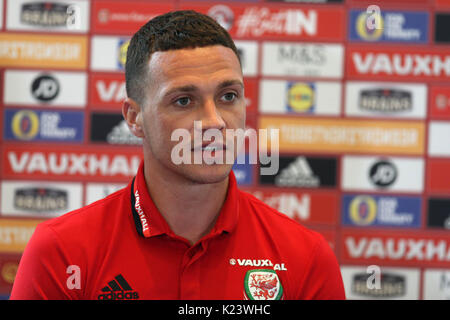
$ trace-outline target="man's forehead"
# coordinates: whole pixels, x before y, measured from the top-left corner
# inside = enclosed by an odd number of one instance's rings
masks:
[[[149,62],[149,72],[151,84],[153,88],[164,91],[169,90],[174,87],[190,85],[200,85],[200,82],[209,82],[209,86],[214,86],[225,81],[236,80],[243,81],[243,76],[240,64],[233,50],[223,46],[211,46],[207,47],[194,48],[155,52]]]
[[[241,69],[239,60],[235,52],[230,48],[220,45],[211,46],[179,49],[164,51],[156,51],[150,56],[149,65],[151,71],[155,71],[159,69],[181,68],[208,67],[212,67],[216,64],[220,64],[222,65],[227,64],[231,67],[237,67]]]

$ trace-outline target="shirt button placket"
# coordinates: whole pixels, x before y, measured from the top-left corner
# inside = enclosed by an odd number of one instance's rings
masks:
[[[201,244],[197,244],[187,250],[183,257],[182,265],[180,273],[180,300],[189,300],[200,299],[200,284],[201,268],[200,264],[198,260],[204,252],[204,248]]]

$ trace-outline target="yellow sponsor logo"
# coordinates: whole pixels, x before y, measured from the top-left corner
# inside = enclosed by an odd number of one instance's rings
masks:
[[[295,83],[290,86],[288,93],[288,107],[291,111],[303,113],[309,111],[313,108],[314,104],[315,96],[313,87],[307,83]]]
[[[18,263],[14,262],[8,262],[4,264],[0,272],[2,277],[6,283],[11,284],[13,284],[17,271],[18,267]]]
[[[36,137],[39,131],[39,119],[38,115],[34,112],[29,110],[21,110],[15,114],[12,120],[12,131],[15,137],[22,140],[30,140]]]
[[[376,217],[377,213],[377,205],[375,201],[372,197],[368,196],[358,196],[353,199],[350,205],[350,217],[352,221],[359,225],[365,225],[363,226],[369,225],[373,223]]]
[[[424,151],[425,124],[420,121],[389,121],[345,119],[320,119],[266,116],[259,116],[259,129],[279,129],[279,152],[327,152],[344,153],[348,152],[357,153],[371,153],[376,154],[380,153],[414,155],[422,155]],[[266,141],[267,145],[272,145],[271,141]]]
[[[44,220],[18,219],[0,219],[0,252],[13,253],[22,253],[25,248],[35,229],[37,225]]]
[[[368,41],[375,41],[379,39],[380,39],[383,34],[384,28],[384,21],[381,15],[377,16],[379,17],[379,22],[380,26],[377,28],[373,28],[373,30],[368,30],[367,25],[367,20],[370,16],[365,12],[362,12],[358,17],[356,21],[356,28],[357,32],[361,37],[362,38]]]
[[[0,33],[0,66],[3,67],[43,67],[73,69],[84,69],[87,65],[87,36],[77,36],[41,35],[5,33]]]
[[[127,53],[128,48],[130,40],[126,41],[121,41],[119,44],[119,67],[121,68],[125,68]]]

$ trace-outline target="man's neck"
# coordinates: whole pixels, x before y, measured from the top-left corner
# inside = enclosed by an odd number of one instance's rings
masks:
[[[228,177],[222,181],[215,183],[207,184],[197,183],[184,179],[170,175],[162,175],[160,170],[153,170],[144,166],[144,174],[148,191],[152,199],[159,211],[175,234],[188,240],[191,244],[194,244],[209,232],[214,226],[227,195],[228,185]]]

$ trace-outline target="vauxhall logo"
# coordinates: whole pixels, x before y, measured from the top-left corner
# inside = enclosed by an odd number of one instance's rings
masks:
[[[110,176],[123,175],[129,177],[135,174],[141,160],[139,155],[128,157],[124,155],[93,154],[57,153],[30,152],[18,153],[14,151],[7,152],[8,162],[11,168],[12,172],[17,173],[34,174],[38,173],[40,174],[61,175],[65,174],[72,175],[95,175]]]
[[[31,90],[33,97],[42,102],[48,102],[52,100],[58,96],[60,88],[59,82],[53,77],[49,75],[41,75],[34,80],[31,87]]]
[[[287,266],[286,268],[285,263],[278,263],[274,264],[270,259],[239,259],[231,258],[228,263],[232,266],[239,266],[244,267],[248,266],[255,267],[266,267],[273,268],[273,270],[283,271],[287,271]]]
[[[368,237],[357,238],[350,236],[345,239],[345,248],[350,258],[357,259],[386,259],[398,261],[402,260],[407,261],[417,261],[444,262],[448,263],[450,260],[450,247],[448,241],[443,239],[436,241],[432,239],[394,238],[390,237],[385,239],[377,237],[372,238]]]
[[[387,54],[380,53],[380,54],[369,53],[363,56],[360,52],[356,52],[352,54],[353,63],[359,74],[376,74],[383,73],[391,75],[407,76],[411,75],[418,76],[433,76],[450,75],[450,56],[441,57],[441,56],[434,54],[428,54],[424,55],[416,54],[394,54],[391,56]]]

